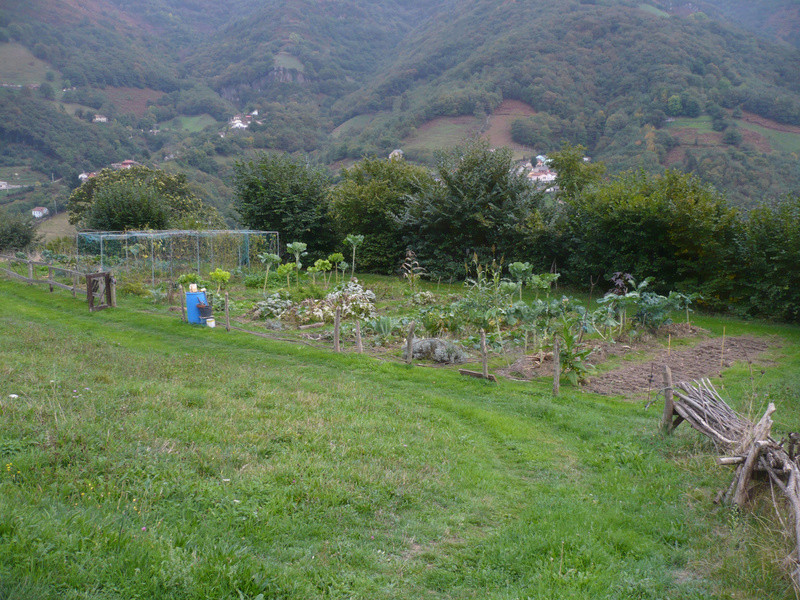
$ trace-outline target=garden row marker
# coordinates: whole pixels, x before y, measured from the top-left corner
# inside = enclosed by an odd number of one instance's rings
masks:
[[[554,338],[554,348],[553,352],[554,368],[553,391],[553,396],[558,396],[560,389],[560,377],[561,373],[560,356],[559,341],[557,335]]]
[[[356,337],[357,351],[359,354],[363,354],[363,345],[361,331],[360,320],[356,320]]]
[[[340,350],[340,330],[341,312],[341,308],[337,307],[335,312],[334,319],[334,351],[338,353]]]
[[[481,343],[481,348],[483,371],[483,377],[488,379],[488,354],[486,340],[486,334],[484,329],[480,329]]]
[[[226,323],[226,331],[230,332],[230,326],[229,303],[229,294],[226,290],[225,295],[225,303],[224,308]]]
[[[185,293],[183,285],[181,283],[180,287],[181,309],[181,316],[182,322],[187,322],[186,308],[185,301]]]
[[[674,408],[672,387],[673,387],[671,371],[668,365],[664,365],[664,371],[663,375],[664,381],[664,397],[665,401],[664,410],[662,418],[662,429],[669,434],[673,428],[673,418]]]

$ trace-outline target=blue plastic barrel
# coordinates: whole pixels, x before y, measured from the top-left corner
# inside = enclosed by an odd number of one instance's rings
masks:
[[[207,304],[207,301],[205,292],[186,292],[186,299],[187,319],[189,323],[200,324],[204,322],[200,317],[199,311],[197,305],[200,303]]]

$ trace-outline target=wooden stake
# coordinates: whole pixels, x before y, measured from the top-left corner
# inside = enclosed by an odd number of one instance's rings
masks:
[[[226,290],[225,294],[225,298],[224,309],[225,315],[226,331],[230,332],[230,325],[229,302],[229,294]]]
[[[53,270],[51,266],[48,266],[48,280],[50,283],[49,287],[49,291],[52,293],[54,290],[54,288],[52,284],[53,278]]]
[[[109,301],[110,306],[115,308],[117,307],[116,294],[116,279],[111,271],[108,277]]]
[[[486,335],[485,330],[481,329],[480,331],[481,341],[481,348],[483,371],[483,377],[488,379],[488,353],[486,341]]]
[[[723,326],[723,331],[721,348],[721,352],[720,367],[722,368],[724,364],[724,356],[725,334],[726,330]]]
[[[357,352],[361,355],[363,352],[363,345],[361,331],[360,320],[356,320],[356,338]]]
[[[341,312],[341,308],[337,307],[335,312],[334,321],[334,351],[338,353],[340,350],[340,332]]]
[[[410,324],[407,339],[407,364],[411,365],[413,360],[413,344],[415,325],[416,325],[413,320]]]
[[[553,396],[558,396],[560,389],[560,379],[561,373],[560,354],[559,341],[557,335],[554,338],[554,349],[553,354],[554,368],[553,391]]]
[[[73,298],[77,298],[78,277],[78,273],[74,271],[73,276],[73,283],[72,292]]]
[[[665,404],[662,419],[662,429],[669,434],[673,428],[673,415],[674,411],[673,394],[673,385],[671,371],[668,365],[664,365],[663,379],[664,381],[664,392]]]
[[[181,318],[182,322],[187,322],[186,308],[185,301],[185,291],[182,284],[179,286],[180,290],[181,312]]]
[[[28,285],[33,285],[34,276],[33,271],[33,265],[32,261],[28,260],[27,264],[28,266],[28,274],[29,280]]]
[[[668,356],[672,355],[671,354],[671,334],[668,334]]]

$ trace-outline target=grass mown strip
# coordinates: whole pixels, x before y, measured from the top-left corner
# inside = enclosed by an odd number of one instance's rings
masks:
[[[687,428],[666,439],[657,433],[660,411],[562,388],[562,397],[552,399],[547,382],[490,384],[443,370],[411,368],[352,354],[342,354],[181,324],[176,316],[144,312],[132,299],[120,298],[120,309],[90,314],[80,300],[0,280],[0,590],[0,598],[687,598],[793,598],[780,561],[791,546],[768,521],[770,506],[750,517],[714,507],[710,500],[731,474],[713,465],[713,448]],[[774,370],[756,382],[740,367],[724,374],[730,390],[758,386],[757,394],[782,394],[784,409],[797,411],[797,331],[769,327],[787,339]]]

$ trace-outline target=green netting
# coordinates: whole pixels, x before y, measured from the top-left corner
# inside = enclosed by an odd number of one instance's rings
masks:
[[[199,275],[212,271],[216,268],[227,270],[260,266],[259,253],[280,253],[278,232],[246,230],[227,230],[185,231],[171,230],[166,231],[82,232],[77,234],[76,244],[79,267],[85,270],[111,270],[146,273],[155,281],[175,278],[186,272],[195,272]]]

